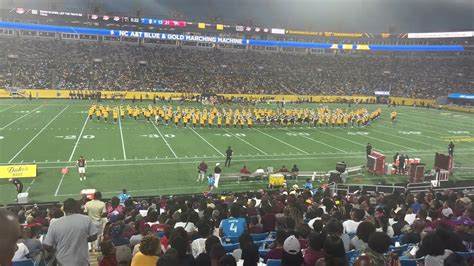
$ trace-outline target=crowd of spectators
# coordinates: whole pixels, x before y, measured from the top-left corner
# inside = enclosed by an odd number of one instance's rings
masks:
[[[328,188],[301,189],[300,188],[221,194],[203,194],[176,196],[165,196],[148,199],[135,199],[125,191],[108,201],[102,201],[101,192],[96,192],[93,201],[83,196],[80,200],[68,199],[63,202],[62,207],[56,206],[24,208],[20,206],[11,208],[12,213],[0,209],[0,232],[5,240],[0,247],[0,266],[12,258],[16,261],[31,258],[42,263],[55,258],[60,265],[89,265],[89,251],[100,251],[99,265],[217,265],[263,265],[277,259],[283,265],[371,265],[390,265],[412,259],[416,259],[428,266],[457,265],[472,265],[474,256],[470,251],[474,242],[473,224],[474,210],[471,197],[463,192],[445,191],[441,193],[423,192],[416,194],[378,194],[357,192],[350,195],[332,195]]]
[[[0,40],[0,87],[12,86],[12,70],[16,73],[16,87],[25,88],[52,88],[72,90],[90,89],[102,90],[157,91],[212,93],[289,94],[312,95],[373,95],[375,90],[391,91],[391,96],[430,98],[447,95],[452,92],[472,92],[474,77],[474,59],[466,56],[427,56],[423,54],[406,56],[393,56],[370,53],[366,55],[339,55],[254,51],[225,51],[221,49],[207,49],[172,47],[118,43],[32,39],[11,39],[5,38]],[[8,60],[7,55],[18,55],[18,60]],[[93,61],[100,58],[101,62]]]

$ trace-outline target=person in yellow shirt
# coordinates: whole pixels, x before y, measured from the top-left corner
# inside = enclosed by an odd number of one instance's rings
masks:
[[[217,119],[217,124],[218,128],[221,128],[222,124],[222,117],[219,115]]]
[[[137,108],[136,107],[133,111],[133,116],[135,120],[137,120],[139,116],[139,109]]]
[[[247,120],[247,122],[248,128],[252,128],[252,124],[253,122],[251,118],[249,117]]]
[[[132,258],[131,266],[155,266],[159,259],[158,254],[160,247],[160,243],[159,239],[155,236],[151,234],[144,236],[140,243],[139,250]]]
[[[113,115],[114,123],[117,123],[118,119],[118,110],[117,109],[113,109]]]
[[[184,115],[183,118],[183,125],[186,129],[189,119],[188,115]]]
[[[205,115],[201,116],[200,121],[200,127],[203,128],[205,123],[205,119],[204,116]]]
[[[230,115],[227,115],[225,118],[226,129],[227,128],[231,127],[230,126],[230,124],[231,118],[230,120]]]
[[[100,121],[101,116],[102,114],[100,109],[96,109],[96,112],[95,113],[98,121]]]
[[[120,115],[122,119],[124,119],[125,113],[125,111],[121,105],[120,110]]]
[[[147,108],[144,112],[144,115],[148,123],[149,122],[150,122],[151,113]]]
[[[393,124],[396,120],[397,116],[397,112],[396,111],[392,111],[391,114],[391,121]]]
[[[174,117],[174,122],[176,127],[177,127],[180,119],[179,114],[175,114]]]
[[[197,123],[197,119],[196,116],[192,116],[192,120],[193,128],[196,128]]]
[[[105,109],[103,113],[105,123],[106,122],[107,124],[108,121],[109,111],[108,111]]]
[[[88,110],[88,114],[89,120],[92,120],[93,118],[94,110],[92,107]]]

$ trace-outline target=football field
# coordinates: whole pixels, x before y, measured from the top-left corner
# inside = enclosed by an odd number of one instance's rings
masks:
[[[0,100],[0,164],[37,163],[40,175],[34,179],[21,179],[32,201],[54,201],[72,197],[78,198],[81,189],[92,188],[101,191],[106,198],[118,194],[122,188],[127,188],[133,196],[190,193],[200,193],[207,190],[206,183],[197,183],[197,165],[204,160],[211,170],[217,162],[224,163],[224,154],[227,147],[232,146],[234,155],[231,167],[223,169],[223,173],[236,173],[245,163],[252,172],[258,167],[273,166],[276,170],[285,164],[290,170],[294,163],[303,171],[326,171],[335,169],[336,162],[345,161],[349,167],[365,164],[365,147],[369,141],[375,149],[385,154],[389,163],[396,152],[407,154],[411,158],[420,158],[431,170],[435,152],[447,153],[447,145],[451,139],[455,142],[455,166],[469,170],[453,175],[453,179],[474,179],[474,114],[410,107],[392,107],[373,105],[366,105],[370,113],[378,107],[382,108],[381,118],[364,128],[323,128],[301,127],[270,128],[258,127],[251,129],[185,128],[179,126],[148,123],[142,118],[137,121],[127,117],[117,123],[92,120],[88,120],[87,111],[92,102],[71,100]],[[243,182],[239,184],[230,181],[222,183],[217,191],[242,191],[255,190],[266,186],[259,182]],[[396,183],[405,181],[407,177],[393,176],[376,177],[368,175],[354,178],[349,183]],[[5,179],[0,179],[0,204],[12,203],[16,196],[15,187]],[[80,182],[75,162],[81,154],[88,161],[87,180]],[[392,109],[398,112],[398,121],[393,125],[388,117]],[[319,104],[285,106],[299,108],[317,108]],[[346,109],[347,105],[329,105],[332,110],[338,107]],[[70,173],[63,175],[61,169],[69,166]],[[102,102],[113,106],[122,102]],[[144,102],[138,105],[147,106],[151,102]],[[197,105],[189,103],[180,105]]]

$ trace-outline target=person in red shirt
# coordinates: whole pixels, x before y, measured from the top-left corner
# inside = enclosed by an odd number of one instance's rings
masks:
[[[309,238],[309,247],[305,250],[304,255],[304,265],[307,266],[311,266],[315,265],[318,260],[322,258],[324,258],[324,254],[322,250],[324,242],[324,237],[322,234],[318,233],[312,233]]]
[[[247,168],[245,164],[240,170],[240,176],[241,178],[245,178],[247,181],[250,175],[250,171]]]
[[[281,260],[283,256],[284,251],[283,247],[285,239],[289,236],[288,235],[284,230],[278,230],[276,234],[276,240],[273,245],[276,245],[265,255],[264,260],[266,263],[268,259],[274,259]]]
[[[113,244],[109,239],[108,241],[104,241],[100,243],[101,252],[103,257],[99,260],[99,266],[118,266],[118,262],[117,262],[115,253],[115,248]]]
[[[263,233],[263,229],[262,225],[258,223],[258,217],[256,216],[252,216],[250,219],[250,223],[248,228],[248,232],[251,234],[258,234]]]
[[[208,168],[207,164],[203,161],[198,165],[198,180],[197,178],[196,182],[203,182],[206,177],[207,170]]]

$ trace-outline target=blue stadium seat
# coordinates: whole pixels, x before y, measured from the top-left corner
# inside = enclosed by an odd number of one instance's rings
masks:
[[[419,262],[421,262],[425,259],[424,258],[414,259],[406,259],[400,258],[400,260],[399,261],[401,266],[417,266],[418,261]]]
[[[470,251],[472,252],[455,252],[458,254],[462,256],[463,257],[467,258],[474,257],[474,251]]]
[[[239,248],[239,243],[235,243],[231,244],[223,244],[224,249],[226,253],[233,252],[234,250]]]
[[[251,234],[252,239],[255,241],[260,241],[266,239],[269,235],[269,233],[262,233],[258,234]]]
[[[18,261],[12,262],[12,266],[34,266],[34,262],[31,260],[21,260],[23,261]]]
[[[267,247],[271,245],[274,241],[273,239],[268,239],[266,240],[262,240],[253,242],[258,246],[256,247],[260,248],[262,247],[264,243],[265,243]]]
[[[398,247],[392,246],[390,246],[389,251],[395,253],[399,256],[402,256],[404,252],[405,253],[408,249],[410,247],[406,244],[404,245],[402,245]]]
[[[231,242],[229,243],[238,243],[239,239],[239,237],[235,237],[225,236],[224,238],[223,236],[223,241],[227,242],[227,243]]]
[[[270,250],[271,249],[265,249],[259,248],[259,253],[260,257],[263,257],[261,258],[265,257]]]
[[[267,266],[281,266],[281,262],[282,264],[281,260],[277,259],[271,259],[267,260]]]
[[[354,249],[346,252],[346,257],[349,262],[349,265],[352,265],[356,259],[359,255],[359,251]]]

